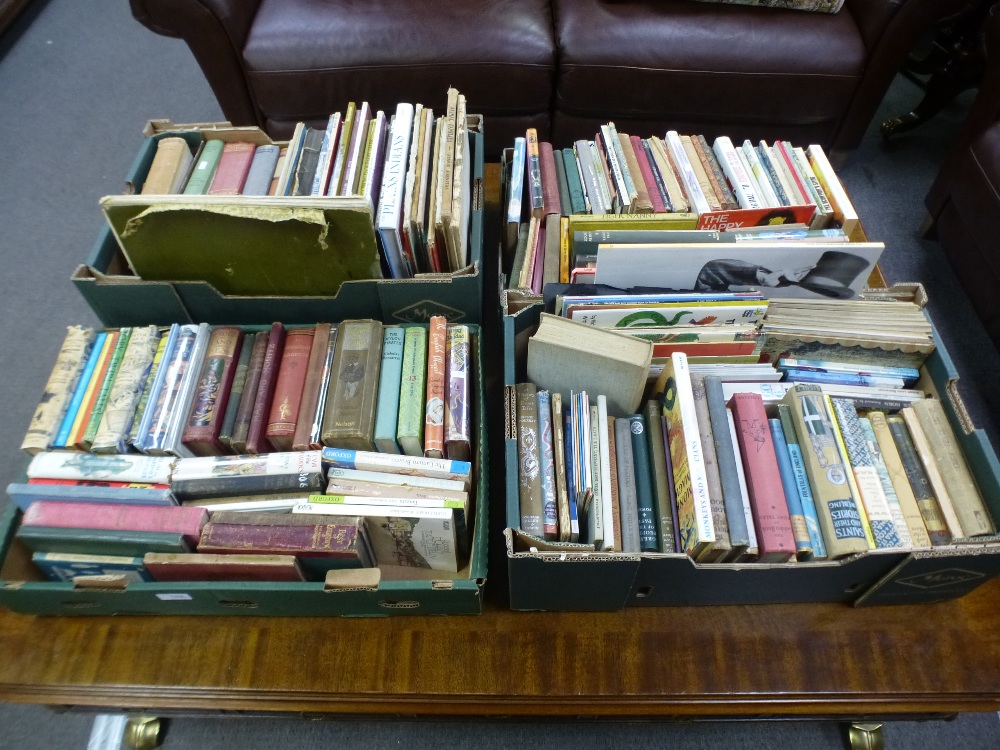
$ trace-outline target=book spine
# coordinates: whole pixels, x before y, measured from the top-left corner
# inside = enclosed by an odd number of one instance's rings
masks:
[[[508,225],[518,226],[521,222],[522,212],[522,200],[526,159],[526,141],[524,137],[515,137],[511,166],[511,174],[508,189],[508,194],[506,220]]]
[[[413,104],[401,102],[397,106],[396,114],[390,132],[379,197],[379,206],[377,228],[382,239],[387,263],[394,278],[408,278],[413,276],[414,270],[409,258],[403,253],[401,234],[403,191],[405,187],[405,169],[409,147],[413,115]]]
[[[431,316],[429,325],[425,412],[424,443],[424,456],[432,458],[444,458],[444,417],[446,396],[446,380],[447,322],[445,316]]]
[[[631,193],[626,184],[623,172],[623,161],[619,154],[620,145],[617,141],[617,134],[613,128],[613,124],[602,125],[595,137],[596,150],[604,165],[604,172],[607,177],[611,190],[609,204],[615,212],[629,214],[632,208],[630,199]]]
[[[965,532],[955,509],[954,503],[934,458],[934,449],[915,411],[910,408],[900,409],[900,414],[903,418],[909,433],[911,440],[933,493],[939,505],[941,512],[953,541],[965,537]],[[940,436],[935,436],[936,441]]]
[[[816,202],[818,214],[824,217],[832,217],[832,206],[809,161],[803,148],[796,147],[791,149],[792,155],[798,168],[811,195]],[[813,228],[823,228],[814,226]]]
[[[731,140],[726,136],[719,136],[713,144],[713,150],[725,174],[741,208],[748,209],[758,209],[764,207],[759,197],[753,190],[750,178],[739,159],[735,148]]]
[[[405,333],[397,429],[397,440],[403,453],[410,456],[423,456],[425,416],[424,401],[426,393],[427,330],[417,327],[406,328]]]
[[[823,559],[827,557],[826,547],[817,512],[816,504],[807,475],[797,433],[791,416],[790,407],[786,404],[778,404],[777,408],[787,451],[810,542],[813,558]]]
[[[648,139],[657,169],[661,175],[670,198],[670,202],[674,212],[686,213],[690,210],[691,204],[681,186],[678,176],[668,155],[666,147],[663,141],[657,137],[653,136]]]
[[[256,148],[241,194],[245,195],[262,196],[268,193],[278,160],[280,149],[277,145],[265,144]]]
[[[133,329],[113,385],[108,395],[107,404],[90,449],[95,452],[107,452],[124,453],[128,452],[127,438],[146,379],[159,343],[160,335],[155,325]]]
[[[636,470],[633,458],[633,450],[631,420],[626,417],[615,419],[615,439],[618,474],[618,493],[619,497],[622,529],[622,551],[636,553],[641,550],[639,517],[636,491]]]
[[[690,164],[702,194],[707,202],[711,211],[721,211],[721,203],[702,164],[691,137],[686,135],[680,136],[681,145]]]
[[[239,351],[243,336],[242,329],[229,326],[221,326],[213,329],[208,344],[205,357],[182,435],[182,443],[195,455],[213,455],[222,452],[223,447],[219,440],[224,415],[230,394],[235,373],[234,359]]]
[[[89,451],[95,438],[108,402],[108,398],[126,349],[131,336],[132,329],[128,327],[120,329],[103,374],[92,409],[86,420],[86,426],[81,437],[76,442],[76,446],[82,450]]]
[[[544,538],[548,540],[557,539],[559,527],[556,492],[555,467],[553,441],[553,426],[549,391],[539,390],[537,396],[538,429],[542,506],[542,521]]]
[[[749,545],[749,538],[742,508],[742,500],[737,469],[737,461],[729,431],[721,380],[716,376],[706,376],[704,380],[712,437],[718,465],[719,478],[730,537],[730,543],[735,557],[741,555]]]
[[[59,451],[37,453],[32,459],[26,471],[28,479],[61,479],[77,481],[88,480],[109,480],[158,484],[169,483],[171,470],[174,460],[170,458],[135,455],[105,455],[85,453],[72,453]]]
[[[267,421],[274,395],[278,368],[280,364],[285,345],[286,333],[284,326],[279,323],[273,323],[268,338],[249,422],[246,441],[246,452],[252,454],[272,452],[273,448],[265,434]]]
[[[858,485],[849,461],[847,449],[832,403],[830,396],[825,396],[827,411],[831,418],[833,434],[844,465],[848,468],[847,475],[847,481],[865,534],[869,549],[874,549],[876,545],[871,527]]]
[[[536,128],[528,128],[526,132],[527,160],[527,167],[530,207],[532,217],[541,218],[545,212],[540,159],[539,142]]]
[[[327,470],[327,475],[330,480],[337,479],[375,485],[387,485],[435,490],[450,490],[464,492],[463,483],[459,481],[443,479],[437,479],[384,472],[365,471],[333,467]]]
[[[346,159],[343,182],[339,190],[339,195],[344,196],[358,195],[359,191],[359,179],[362,156],[371,118],[371,109],[368,102],[362,102],[356,112]]]
[[[318,162],[310,192],[311,196],[326,196],[332,169],[333,160],[338,144],[341,114],[335,111],[328,119],[319,155]]]
[[[140,191],[142,195],[157,195],[170,194],[179,192],[182,186],[178,184],[178,177],[185,173],[187,164],[192,160],[190,149],[184,138],[174,136],[161,138],[158,142],[153,160]]]
[[[553,149],[553,163],[558,190],[559,198],[560,216],[567,216],[571,211],[571,203],[569,182],[566,173],[566,168],[563,151],[560,149]]]
[[[694,211],[700,214],[709,213],[712,209],[702,190],[692,165],[685,151],[679,135],[676,131],[667,131],[665,140],[668,154],[677,172],[682,187],[685,191]]]
[[[951,543],[952,537],[937,499],[934,495],[928,478],[924,470],[903,417],[893,416],[886,419],[891,436],[898,451],[907,480],[913,494],[932,545],[945,545]]]
[[[178,332],[175,346],[169,360],[161,366],[165,374],[158,394],[151,421],[143,439],[142,450],[156,454],[161,454],[169,448],[169,432],[171,417],[180,405],[184,375],[193,357],[199,327],[192,325],[183,325]]]
[[[744,521],[748,532],[749,544],[745,553],[740,559],[746,561],[757,560],[759,549],[747,483],[739,443],[736,424],[731,409],[727,408],[726,415],[737,465],[737,472],[741,494]]]
[[[810,559],[815,555],[805,516],[796,476],[791,461],[781,421],[777,418],[771,418],[768,422],[790,519],[798,559],[803,560]]]
[[[332,163],[328,184],[325,195],[333,197],[340,194],[340,189],[343,183],[343,178],[347,163],[347,158],[357,110],[357,103],[352,101],[347,104],[342,120],[341,131],[334,152],[331,157]]]
[[[607,535],[611,533],[611,528],[605,524],[605,500],[602,493],[603,487],[601,481],[601,459],[599,421],[599,410],[596,403],[590,406],[589,423],[590,470],[592,475],[592,498],[587,511],[588,539],[594,546],[596,551],[604,550],[606,546]]]
[[[640,209],[637,203],[639,190],[636,181],[640,176],[634,171],[624,147],[626,141],[621,140],[623,135],[618,133],[614,123],[609,123],[608,128],[611,139],[610,146],[615,154],[621,178],[620,183],[616,181],[616,189],[621,197],[622,213],[639,213]],[[648,212],[648,200],[645,213]]]
[[[581,174],[575,151],[571,148],[564,148],[563,157],[570,200],[570,214],[583,214],[587,212],[587,208]]]
[[[256,334],[253,342],[253,346],[248,364],[246,378],[232,432],[231,449],[239,454],[247,454],[247,440],[262,369],[271,331],[267,330]]]
[[[653,207],[654,213],[662,213],[672,211],[673,207],[663,178],[658,168],[648,140],[642,139],[637,136],[631,136],[632,145],[636,152],[642,174],[645,181]]]
[[[611,417],[605,417],[605,433],[602,439],[602,451],[606,451],[608,467],[607,484],[606,490],[610,499],[612,518],[611,522],[612,538],[608,543],[607,549],[613,551],[622,551],[622,523],[620,502],[618,488],[618,472],[615,439],[615,419]],[[606,400],[605,402],[605,416],[606,414]]]
[[[169,532],[182,534],[193,544],[197,544],[201,529],[207,519],[207,513],[201,508],[172,506],[131,505],[108,503],[83,503],[48,501],[39,501],[31,505],[22,517],[22,525],[77,529],[98,529],[128,531]]]
[[[551,142],[541,141],[538,145],[542,195],[543,199],[543,215],[553,214],[562,215],[562,203],[560,195],[559,182],[557,177],[555,159]]]
[[[193,170],[186,183],[183,193],[187,195],[201,195],[206,193],[215,174],[224,145],[223,140],[209,139],[204,142]]]
[[[573,407],[569,410],[564,410],[563,419],[564,426],[567,486],[567,493],[569,504],[570,534],[570,541],[575,542],[580,541],[580,533],[579,518],[581,491],[578,473],[580,468],[577,453],[579,438],[574,432]]]
[[[396,437],[396,430],[398,418],[405,330],[397,326],[387,326],[384,330],[382,356],[374,438],[377,449],[381,452],[398,454],[401,452]]]
[[[721,561],[731,556],[732,550],[725,504],[721,482],[721,478],[708,404],[705,377],[700,375],[692,375],[691,380],[698,431],[706,475],[708,494],[712,512],[712,519],[716,540],[699,559],[704,562]]]
[[[288,451],[292,450],[297,423],[297,419],[302,398],[315,334],[315,328],[297,328],[287,332],[276,380],[265,435],[273,450]]]
[[[790,183],[799,201],[799,205],[815,204],[795,162],[791,149],[791,145],[785,141],[776,140],[773,146],[772,151],[785,170]]]
[[[325,360],[330,340],[332,326],[328,323],[319,323],[315,328],[298,412],[296,418],[296,425],[292,440],[292,450],[302,451],[311,449],[311,433],[320,396]]]
[[[331,326],[330,337],[327,348],[320,380],[319,397],[312,420],[312,425],[310,429],[310,440],[309,449],[316,450],[322,449],[321,437],[323,417],[325,413],[327,396],[338,335],[338,328]]]
[[[704,167],[709,176],[713,186],[716,190],[723,210],[734,210],[739,208],[739,204],[729,186],[722,168],[711,147],[704,136],[700,134],[696,136],[692,136]]]
[[[67,332],[53,368],[44,388],[43,395],[36,409],[21,445],[21,450],[33,455],[48,449],[54,443],[64,418],[68,412],[78,385],[81,381],[96,339],[94,329],[81,326],[67,327]]]
[[[782,171],[775,165],[773,155],[770,149],[763,140],[755,148],[758,159],[761,164],[766,171],[776,198],[782,206],[790,206],[791,202],[789,198],[789,193],[786,180]]]
[[[381,322],[373,320],[353,320],[342,323],[338,330],[338,340],[328,387],[326,408],[323,420],[322,439],[325,446],[374,451],[374,423],[383,334]]]
[[[564,416],[563,412],[561,394],[557,392],[551,392],[550,399],[552,412],[553,454],[553,462],[556,487],[556,507],[558,522],[558,537],[559,541],[567,542],[571,540],[571,522],[569,505],[568,468],[566,462],[566,438],[564,430]]]
[[[236,143],[226,143],[223,148],[215,174],[210,184],[207,194],[212,195],[237,195],[241,194],[246,181],[256,148],[252,143],[240,142]]]
[[[593,159],[593,154],[588,140],[582,139],[575,142],[574,147],[575,156],[580,169],[581,181],[584,191],[585,200],[590,214],[605,214],[609,212],[605,203],[597,181],[597,174]]]
[[[516,385],[519,472],[520,516],[521,530],[537,538],[544,538],[542,482],[540,475],[538,420],[538,404],[535,386],[529,382]]]
[[[471,341],[469,327],[465,325],[453,325],[448,327],[447,336],[447,401],[445,411],[445,449],[447,458],[465,461],[470,461],[472,456],[472,442],[471,411],[472,407],[470,383],[472,378]]]
[[[416,476],[462,481],[467,488],[471,485],[471,477],[472,465],[468,462],[444,459],[432,459],[419,456],[396,455],[346,449],[324,448],[321,455],[322,464],[326,468],[343,468],[405,474]]]
[[[166,372],[166,368],[171,358],[176,345],[176,340],[180,330],[180,325],[174,323],[161,338],[161,343],[157,350],[146,386],[142,395],[129,435],[129,442],[136,450],[143,451],[148,428],[152,422],[158,397],[161,391]]]
[[[24,512],[33,502],[40,500],[52,500],[70,502],[113,502],[117,504],[176,505],[176,501],[169,487],[151,485],[144,483],[129,483],[115,482],[95,483],[91,485],[70,483],[54,485],[48,483],[40,484],[31,483],[10,483],[6,489],[8,497]]]
[[[834,436],[832,418],[827,409],[822,390],[818,386],[798,384],[784,396],[784,402],[789,406],[815,500],[828,555],[831,559],[868,551],[869,547],[857,505],[851,493],[847,477],[848,468],[844,464]]]
[[[648,399],[644,405],[643,412],[648,453],[650,457],[652,488],[655,501],[657,534],[659,543],[659,552],[672,552],[674,536],[673,517],[671,510],[671,490],[672,478],[669,471],[663,433],[661,427],[662,404],[656,399]]]
[[[369,137],[370,149],[369,163],[364,175],[364,185],[363,194],[371,209],[373,216],[378,214],[380,207],[378,202],[385,160],[384,159],[388,129],[388,124],[385,114],[382,110],[378,110],[371,124],[371,132]]]
[[[769,207],[778,207],[782,204],[776,193],[775,187],[771,180],[769,173],[761,161],[758,154],[751,141],[747,138],[742,145],[742,153],[749,168],[749,173],[753,178],[760,195]]]
[[[895,494],[898,500],[913,548],[928,548],[933,545],[925,524],[901,459],[899,450],[894,441],[885,413],[871,410],[868,414],[868,421],[871,427]]]
[[[270,550],[312,554],[320,553],[325,556],[346,558],[355,560],[359,558],[359,524],[345,520],[335,524],[309,524],[272,526],[241,524],[223,524],[211,522],[205,526],[199,546],[199,552],[232,551],[265,551]]]
[[[878,445],[874,430],[869,419],[859,417],[859,423],[862,431],[892,517],[893,524],[900,540],[900,546],[908,549],[913,547],[913,543],[900,502],[893,486],[889,472]]]
[[[105,351],[109,334],[105,332],[100,332],[96,336],[88,354],[75,388],[52,444],[52,447],[63,448],[70,446],[70,438],[77,423],[88,395],[97,386],[94,382],[99,363]]]
[[[773,442],[762,400],[757,394],[736,393],[729,402],[737,429],[737,436],[740,447],[757,537],[760,562],[785,562],[796,554],[796,545]]]
[[[858,216],[844,188],[828,160],[821,146],[817,145],[810,145],[806,150],[807,157],[814,171],[830,202],[834,217],[847,236],[851,236],[858,226],[859,221]]]

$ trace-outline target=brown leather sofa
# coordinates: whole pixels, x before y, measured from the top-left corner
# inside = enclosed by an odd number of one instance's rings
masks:
[[[985,42],[988,65],[975,99],[954,146],[942,166],[925,200],[932,222],[932,231],[941,241],[944,252],[994,343],[1000,348],[1000,232],[996,229],[1000,215],[1000,6],[994,6],[992,16],[986,24]]]
[[[286,137],[299,119],[321,126],[329,112],[342,109],[348,101],[366,101],[386,111],[405,99],[443,109],[448,85],[466,94],[469,111],[485,114],[486,153],[493,157],[529,125],[559,145],[594,133],[596,126],[613,118],[621,131],[650,134],[670,127],[689,132],[821,143],[834,154],[855,149],[891,80],[918,39],[941,18],[957,12],[968,3],[951,0],[847,0],[837,14],[675,0],[245,0],[130,0],[133,16],[155,32],[185,39],[197,59],[229,120],[236,124],[257,124],[276,137]]]

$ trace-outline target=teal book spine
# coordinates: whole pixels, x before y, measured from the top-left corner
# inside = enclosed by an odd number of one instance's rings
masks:
[[[706,376],[704,380],[709,413],[724,502],[729,529],[730,543],[732,548],[731,559],[736,560],[744,553],[751,544],[744,510],[737,463],[737,456],[730,431],[721,379],[717,376]]]
[[[201,195],[206,193],[217,168],[224,144],[221,140],[213,139],[205,141],[196,164],[183,191],[185,195]]]
[[[94,375],[94,371],[108,333],[100,332],[96,337],[81,375],[70,401],[65,415],[53,443],[53,447],[66,447],[72,427],[90,381]]]
[[[788,451],[786,440],[780,418],[770,418],[768,422],[778,466],[780,478],[785,493],[798,559],[803,560],[810,559],[813,555],[813,551],[810,537],[803,512],[801,498]]]
[[[785,404],[778,404],[778,410],[779,418],[797,488],[802,510],[813,551],[813,558],[827,558],[827,552],[817,513],[816,505],[806,471],[797,433],[791,416],[790,407]]]
[[[640,552],[658,552],[660,548],[658,536],[658,515],[652,485],[650,456],[645,432],[646,428],[645,419],[640,413],[627,416],[631,433],[639,530]]]
[[[405,329],[395,326],[391,326],[384,329],[382,356],[376,414],[374,441],[379,452],[399,454],[401,450],[397,441],[397,428],[401,388],[405,333]]]
[[[571,147],[562,150],[565,172],[570,199],[569,203],[572,214],[587,214],[586,202],[575,152]]]
[[[426,387],[427,355],[427,330],[420,327],[410,327],[405,329],[405,333],[397,426],[397,438],[400,448],[404,454],[412,456],[423,456],[423,440],[425,420],[424,404]]]

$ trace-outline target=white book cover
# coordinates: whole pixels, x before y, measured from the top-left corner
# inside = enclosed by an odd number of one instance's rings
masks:
[[[165,450],[180,457],[185,457],[194,455],[181,441],[183,431],[187,421],[200,377],[210,335],[210,326],[206,323],[202,323],[198,325],[194,349],[182,377],[179,397],[176,408],[171,412],[167,435],[163,446]]]
[[[325,132],[311,191],[311,196],[322,196],[326,194],[326,186],[329,180],[333,157],[336,147],[339,134],[341,114],[337,112],[330,115]]]
[[[813,203],[811,196],[803,192],[800,185],[800,181],[796,179],[797,175],[797,170],[793,174],[793,166],[789,164],[778,140],[774,144],[771,148],[772,157],[776,167],[780,169],[785,177],[790,187],[790,191],[788,195],[792,205],[808,205]]]
[[[329,469],[327,475],[328,479],[336,478],[351,481],[367,482],[399,486],[409,486],[422,488],[458,491],[464,491],[464,486],[461,481],[431,478],[385,472],[367,471],[334,467]]]
[[[629,192],[624,175],[623,165],[620,158],[621,151],[613,123],[601,126],[600,131],[603,150],[605,154],[610,172],[621,204],[621,213],[631,213],[631,204]]]
[[[308,501],[308,494],[296,497],[256,500],[250,499],[250,495],[246,501],[238,502],[219,502],[209,499],[185,503],[185,506],[201,507],[205,509],[210,515],[218,511],[235,512],[259,512],[290,513],[294,506]]]
[[[327,447],[322,450],[322,461],[325,466],[383,472],[389,472],[406,475],[448,479],[462,482],[465,489],[469,490],[471,483],[471,462],[382,453]]]
[[[53,479],[79,481],[95,480],[161,484],[169,484],[171,477],[171,470],[177,459],[173,457],[148,456],[132,454],[125,455],[84,453],[63,451],[40,452],[32,458],[26,472],[28,479]]]
[[[252,456],[248,455],[230,456],[213,456],[184,458],[177,461],[172,476],[173,481],[184,480],[210,479],[221,477],[229,477],[299,473],[317,473],[322,471],[321,452],[317,450],[304,451],[276,452]]]
[[[742,151],[750,170],[750,175],[760,194],[769,207],[778,207],[782,204],[771,184],[770,176],[749,139],[745,140],[742,147]]]
[[[683,185],[684,191],[691,203],[692,209],[699,214],[711,213],[711,209],[698,181],[697,176],[684,148],[677,131],[670,130],[666,132],[665,142]]]
[[[726,136],[720,136],[713,142],[713,150],[742,209],[758,209],[764,206],[759,196],[753,189],[753,185],[744,167],[730,138]]]
[[[391,126],[380,192],[378,216],[376,226],[382,238],[388,264],[394,278],[407,278],[413,276],[413,270],[409,267],[402,245],[401,231],[403,194],[405,186],[405,174],[414,109],[413,105],[408,103],[399,103]]]
[[[598,435],[600,455],[600,492],[604,522],[605,536],[603,550],[610,551],[614,549],[613,522],[613,512],[610,461],[610,451],[608,429],[608,418],[606,397],[602,394],[597,397],[598,421]]]
[[[693,391],[691,383],[686,354],[680,352],[670,355],[673,365],[676,397],[680,410],[688,462],[688,467],[693,495],[698,538],[702,544],[709,544],[716,541],[712,511],[708,488],[707,471],[702,447]]]
[[[731,411],[727,407],[726,411],[731,435],[731,440],[735,454],[737,473],[749,542],[746,552],[748,556],[756,556],[759,552],[758,543],[755,530],[742,458],[739,451],[738,437],[734,418]]]

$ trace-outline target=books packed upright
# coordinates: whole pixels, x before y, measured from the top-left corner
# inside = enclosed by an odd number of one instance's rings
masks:
[[[470,560],[477,494],[472,468],[477,444],[477,328],[434,316],[428,325],[387,325],[371,319],[289,326],[180,325],[136,327],[99,331],[83,326],[70,326],[22,446],[32,457],[25,481],[9,484],[7,492],[24,514],[16,535],[29,548],[40,571],[50,579],[68,581],[91,575],[123,575],[131,581],[322,581],[329,570],[361,567],[414,568],[458,574]],[[410,423],[420,425],[415,441]]]

